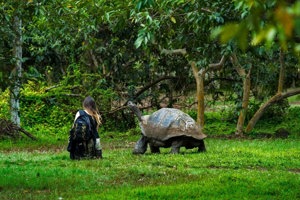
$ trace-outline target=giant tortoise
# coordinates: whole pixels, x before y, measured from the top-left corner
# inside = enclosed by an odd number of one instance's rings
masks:
[[[128,105],[138,118],[142,134],[141,138],[136,142],[133,152],[135,154],[144,154],[147,149],[147,145],[149,144],[152,153],[160,153],[160,147],[164,147],[166,148],[171,147],[171,153],[179,153],[181,147],[185,147],[186,149],[190,149],[198,147],[198,152],[206,151],[205,145],[203,139],[207,137],[200,129],[194,120],[187,114],[183,112],[178,109],[172,108],[162,108],[150,115],[146,115],[142,116],[141,112],[137,106],[137,105],[130,101],[129,100]]]

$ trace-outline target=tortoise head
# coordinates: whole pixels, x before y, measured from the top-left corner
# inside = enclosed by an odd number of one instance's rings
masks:
[[[135,107],[137,105],[132,102],[133,101],[128,101],[127,106],[130,107]]]

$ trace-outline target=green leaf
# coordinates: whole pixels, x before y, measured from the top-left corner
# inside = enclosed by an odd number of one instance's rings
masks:
[[[252,41],[251,42],[252,45],[258,45],[258,44],[263,42],[263,40],[266,40],[268,42],[272,42],[276,35],[276,31],[275,27],[271,26],[266,29],[261,31],[253,37]]]
[[[142,1],[139,1],[136,6],[136,8],[139,12],[141,10],[142,6]]]
[[[239,31],[239,34],[237,35],[238,37],[238,44],[240,48],[244,51],[245,51],[248,46],[248,30],[246,29],[242,31]]]
[[[271,27],[267,30],[266,35],[266,40],[269,42],[273,41],[276,35],[276,28],[275,27]]]
[[[219,37],[223,30],[222,27],[218,27],[214,29],[211,31],[211,38],[213,39],[217,39],[215,38]]]
[[[239,25],[237,24],[229,24],[224,26],[223,25],[221,36],[220,38],[222,43],[225,43],[234,38],[238,33],[239,29]]]
[[[142,37],[138,37],[135,42],[134,44],[137,49],[140,47],[143,41],[143,38]]]
[[[295,51],[300,53],[300,44],[299,44],[295,46]]]
[[[176,19],[173,17],[171,17],[170,19],[175,25],[176,23]]]

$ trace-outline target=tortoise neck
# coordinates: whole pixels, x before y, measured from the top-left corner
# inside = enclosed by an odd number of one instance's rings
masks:
[[[140,110],[137,106],[132,106],[130,107],[131,109],[137,117],[140,122],[142,121],[142,114]]]

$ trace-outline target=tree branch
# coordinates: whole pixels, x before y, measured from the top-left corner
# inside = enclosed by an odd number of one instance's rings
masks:
[[[162,77],[145,86],[141,89],[135,94],[134,98],[136,98],[142,94],[144,92],[153,86],[160,82],[164,80],[171,79],[176,79],[176,77],[172,76],[166,76]],[[127,105],[127,102],[126,103]]]
[[[168,55],[173,54],[177,54],[186,55],[187,53],[186,49],[185,48],[183,49],[177,49],[171,50],[163,49],[161,50],[161,54],[165,54]]]
[[[223,55],[220,61],[218,62],[220,63],[215,63],[209,64],[209,71],[218,70],[220,70],[223,66],[225,62],[225,56]]]
[[[284,93],[278,93],[272,97],[259,108],[248,123],[246,130],[246,132],[250,132],[253,129],[257,122],[263,114],[267,108],[274,104],[275,103],[281,100],[295,95],[300,94],[300,88],[295,88],[297,89],[294,89]]]
[[[89,50],[89,53],[93,62],[94,66],[94,68],[96,68],[100,65],[99,64],[97,60],[95,55],[94,54],[92,50]]]
[[[225,62],[225,56],[223,55],[220,61],[218,62],[220,63],[213,63],[209,64],[209,68],[205,69],[200,69],[198,73],[200,75],[203,77],[207,72],[212,71],[223,69],[222,68]]]
[[[243,77],[246,76],[246,72],[245,71],[241,66],[237,58],[236,54],[233,54],[230,58],[231,61],[233,65],[237,72],[238,72],[239,76]]]

